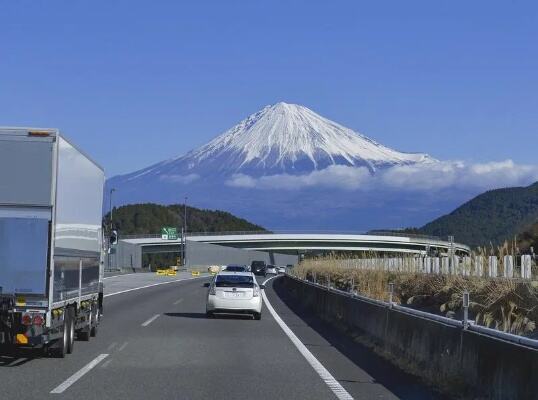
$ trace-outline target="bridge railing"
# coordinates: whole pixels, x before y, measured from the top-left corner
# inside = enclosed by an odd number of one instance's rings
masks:
[[[280,230],[262,231],[226,231],[210,232],[206,231],[200,232],[187,232],[187,236],[191,236],[236,235],[253,235],[276,234],[329,234],[352,235],[371,235],[378,236],[401,237],[407,237],[417,239],[444,241],[441,237],[429,235],[391,231],[353,231],[331,230]],[[161,237],[161,234],[152,233],[148,234],[143,234],[121,235],[121,239],[153,238],[157,238]]]

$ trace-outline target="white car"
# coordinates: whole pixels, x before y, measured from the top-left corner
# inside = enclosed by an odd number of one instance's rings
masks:
[[[262,300],[261,291],[265,286],[258,284],[253,274],[249,272],[224,272],[217,273],[211,283],[207,284],[209,287],[206,309],[206,317],[211,318],[215,313],[234,314],[251,314],[257,320],[261,319]]]
[[[277,271],[277,267],[276,267],[273,265],[267,265],[266,270],[266,274],[272,274],[276,275],[278,273]]]
[[[277,267],[277,272],[280,273],[284,273],[286,272],[286,268],[282,266],[281,267]]]

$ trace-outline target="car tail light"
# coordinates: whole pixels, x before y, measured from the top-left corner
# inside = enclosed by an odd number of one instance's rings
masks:
[[[253,297],[258,297],[260,294],[260,290],[258,286],[255,286],[253,292]]]
[[[209,295],[216,295],[216,289],[214,285],[212,285],[210,286]]]
[[[26,326],[28,326],[32,325],[32,318],[31,314],[26,313],[22,315],[21,319],[21,323]]]
[[[40,314],[35,314],[33,318],[33,325],[39,326],[43,325],[44,321],[44,319],[42,315]]]

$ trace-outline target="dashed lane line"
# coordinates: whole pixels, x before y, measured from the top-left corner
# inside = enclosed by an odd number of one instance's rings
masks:
[[[142,327],[146,327],[150,324],[160,316],[160,314],[157,314],[152,317],[148,319],[148,320],[141,324]]]
[[[92,369],[107,357],[110,355],[108,354],[101,354],[93,360],[78,371],[50,392],[52,394],[60,394],[62,393],[91,370]]]
[[[199,277],[186,278],[171,280],[172,281],[161,282],[153,284],[151,284],[139,287],[132,288],[112,293],[106,294],[105,293],[104,298],[117,295],[133,291],[141,290],[142,289],[156,286],[169,284],[179,282],[192,280],[197,279],[207,278],[207,276],[201,276]]]

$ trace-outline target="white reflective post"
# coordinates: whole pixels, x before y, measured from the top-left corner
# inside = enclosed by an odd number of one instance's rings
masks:
[[[468,322],[468,318],[469,298],[469,293],[466,289],[463,294],[463,301],[464,319],[463,323],[464,325],[464,329],[467,329],[469,324]]]
[[[522,278],[525,279],[531,279],[532,275],[531,270],[532,263],[532,259],[531,255],[522,255],[521,260],[521,270]]]

